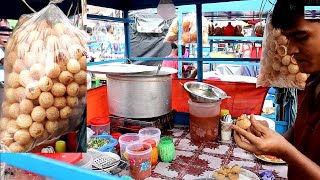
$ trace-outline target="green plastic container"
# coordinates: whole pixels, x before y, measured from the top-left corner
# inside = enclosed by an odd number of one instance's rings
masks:
[[[91,82],[92,88],[100,87],[101,84],[99,79],[92,79]]]
[[[175,148],[172,137],[168,136],[165,136],[160,139],[160,143],[158,147],[159,151],[159,155],[162,162],[172,162],[174,160],[175,154]]]

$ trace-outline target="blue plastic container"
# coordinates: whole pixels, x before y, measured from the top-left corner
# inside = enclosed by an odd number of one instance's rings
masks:
[[[97,149],[98,151],[105,152],[112,152],[114,151],[114,147],[118,144],[118,141],[111,136],[109,135],[97,135],[95,136],[91,136],[91,138],[95,138],[108,139],[110,143],[103,146]]]
[[[275,131],[282,135],[288,130],[288,122],[284,121],[275,121],[276,126],[275,130],[277,130]]]
[[[177,125],[182,125],[189,126],[190,122],[190,115],[189,113],[181,112],[178,112],[174,113],[174,124]]]

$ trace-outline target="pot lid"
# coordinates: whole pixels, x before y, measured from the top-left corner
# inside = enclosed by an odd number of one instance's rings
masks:
[[[172,68],[168,67],[161,67],[160,71],[157,74],[157,68],[159,67],[155,66],[151,66],[149,67],[154,67],[155,69],[155,70],[147,72],[136,73],[128,74],[107,74],[108,77],[108,75],[112,76],[117,75],[115,76],[120,76],[137,77],[142,77],[159,76],[166,76],[177,73],[178,72],[177,69]]]
[[[102,64],[98,65],[88,66],[87,69],[88,72],[104,74],[133,74],[137,73],[148,72],[153,71],[157,69],[157,67],[151,66],[140,65],[128,64],[119,64],[109,63],[107,64]]]
[[[126,75],[130,76],[134,75],[135,76],[161,76],[174,74],[178,72],[177,69],[172,68],[168,67],[161,67],[161,68],[157,75],[157,71],[158,67],[159,66],[134,65],[136,64],[113,64],[109,63],[111,64],[105,64],[90,66],[87,67],[87,71],[93,73],[112,75],[117,75],[126,76]]]

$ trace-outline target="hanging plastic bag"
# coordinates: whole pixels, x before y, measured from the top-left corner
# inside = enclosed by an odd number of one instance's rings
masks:
[[[51,3],[40,11],[32,15],[33,16],[15,28],[8,42],[6,47],[4,67],[5,73],[5,89],[0,125],[1,130],[0,137],[0,141],[9,148],[10,152],[24,152],[29,151],[34,147],[43,143],[50,139],[55,139],[71,131],[77,130],[82,122],[82,116],[85,106],[85,97],[87,89],[86,84],[86,64],[85,47],[87,36],[86,34],[70,24],[69,20],[57,6]]]
[[[188,43],[197,43],[197,33],[198,27],[197,29],[196,14],[194,13],[188,13],[183,19],[182,28],[183,32],[182,35],[182,39],[183,43],[187,44]],[[206,44],[208,41],[209,31],[208,20],[204,17],[202,17],[202,40],[203,44]]]
[[[27,14],[21,15],[16,25],[17,26],[19,26],[24,23],[28,20],[30,20],[35,13],[31,13],[33,14]]]
[[[173,20],[170,26],[167,34],[165,38],[165,41],[170,42],[174,42],[178,40],[178,18],[177,18],[173,19]]]
[[[267,27],[264,33],[263,48],[262,57],[260,61],[260,74],[257,80],[257,86],[268,87],[293,88],[304,89],[308,75],[300,72],[299,67],[294,57],[288,54],[288,39],[282,34],[280,30],[273,28],[271,24],[271,18],[266,25]]]

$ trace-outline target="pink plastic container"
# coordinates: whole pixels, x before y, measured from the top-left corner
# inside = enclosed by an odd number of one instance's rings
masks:
[[[145,142],[140,142],[136,143],[130,144],[126,147],[127,156],[128,154],[128,159],[130,166],[129,171],[130,169],[130,176],[135,179],[138,180],[147,178],[151,176],[151,154],[152,148],[150,144]]]
[[[128,134],[124,134],[119,137],[120,151],[121,158],[124,160],[128,160],[127,159],[126,147],[130,144],[140,142],[140,138],[138,134],[136,133],[126,133]]]

